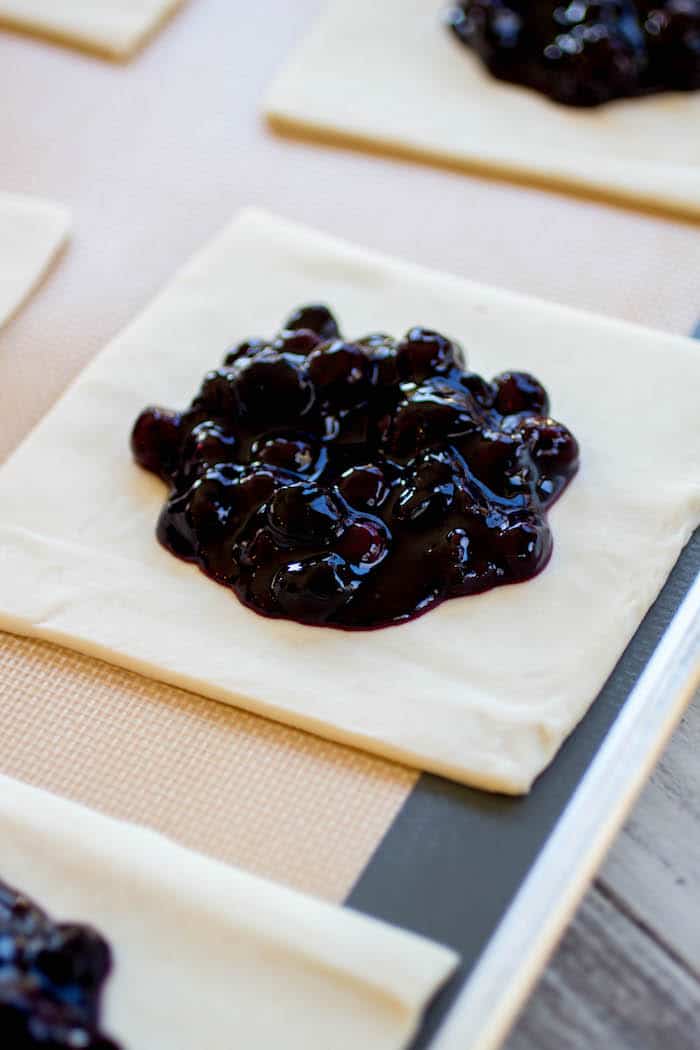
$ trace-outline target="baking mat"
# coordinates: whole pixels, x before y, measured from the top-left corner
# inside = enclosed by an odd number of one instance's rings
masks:
[[[0,335],[0,458],[17,444],[88,360],[153,296],[187,257],[244,205],[257,204],[352,241],[471,278],[673,331],[688,331],[696,317],[700,243],[696,227],[541,192],[353,153],[281,141],[266,132],[256,110],[270,80],[321,8],[321,0],[296,0],[292,16],[287,0],[242,6],[226,0],[193,0],[129,66],[115,66],[41,42],[0,32],[0,190],[41,194],[70,206],[75,220],[73,243],[30,303]],[[345,898],[416,782],[415,773],[42,643],[0,636],[0,769],[123,818],[142,821],[212,855],[337,901]]]
[[[306,734],[44,643],[0,634],[0,770],[114,816],[154,826],[185,845],[334,901],[343,899],[363,860],[369,856],[415,781],[416,773],[352,749],[343,748]]]

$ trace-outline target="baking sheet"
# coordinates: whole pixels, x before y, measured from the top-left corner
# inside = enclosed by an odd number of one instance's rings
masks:
[[[455,948],[463,958],[461,968],[433,1005],[411,1050],[428,1050],[440,1030],[456,1000],[475,971],[484,950],[578,788],[691,587],[700,576],[700,528],[686,546],[668,580],[591,709],[528,796],[514,799],[480,792],[431,775],[422,774],[346,901],[349,906],[423,934]],[[700,322],[692,334],[700,340]],[[475,1042],[480,1033],[470,1033]]]
[[[256,204],[369,247],[488,283],[677,332],[687,332],[696,319],[700,240],[694,227],[518,187],[347,152],[291,143],[267,135],[256,110],[274,73],[320,9],[323,0],[295,0],[293,18],[286,0],[242,7],[227,0],[192,0],[143,54],[127,66],[114,66],[49,44],[0,32],[0,189],[48,196],[70,206],[76,223],[72,245],[35,297],[0,335],[0,458],[19,442],[88,360],[148,302],[181,263],[243,205]],[[406,861],[400,875],[417,894],[411,875],[419,853],[437,840],[434,810],[451,812],[452,800],[429,778],[427,795],[411,796],[415,773],[42,643],[0,636],[0,770],[124,818],[144,822],[201,851],[332,900],[350,899],[353,906],[378,907],[370,858],[406,800],[412,839],[397,855]],[[448,840],[457,866],[463,836],[457,824]],[[469,929],[476,955],[489,929]],[[492,919],[509,886],[494,889]],[[415,879],[437,877],[421,860]],[[480,827],[497,800],[478,810]],[[420,921],[439,924],[446,917],[427,913]]]
[[[698,529],[681,556],[669,580],[586,717],[527,797],[518,799],[489,795],[428,775],[422,775],[377,850],[348,897],[347,905],[446,943],[462,954],[462,968],[434,1005],[412,1050],[427,1050],[454,1001],[478,964],[479,958],[588,769],[664,633],[700,571],[700,533]]]

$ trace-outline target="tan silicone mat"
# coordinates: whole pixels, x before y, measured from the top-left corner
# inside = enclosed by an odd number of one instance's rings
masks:
[[[352,240],[459,274],[675,331],[689,332],[699,312],[700,235],[696,227],[569,198],[355,153],[283,141],[264,130],[256,111],[269,81],[322,5],[316,0],[283,0],[244,5],[225,0],[192,0],[146,51],[127,66],[116,66],[40,41],[0,32],[0,190],[40,194],[70,205],[74,214],[74,241],[39,292],[0,336],[0,458],[11,451],[89,358],[145,304],[185,258],[245,204],[255,203]],[[342,900],[415,781],[415,773],[46,645],[0,635],[0,769],[123,817],[147,822],[196,848],[332,899]],[[66,499],[89,499],[89,493],[66,492]]]
[[[249,869],[333,899],[344,898],[357,871],[357,858],[367,858],[414,780],[415,774],[357,751],[341,748],[308,735],[46,644],[3,635],[0,656],[0,750],[3,771],[124,818],[153,824],[190,846],[240,864]]]

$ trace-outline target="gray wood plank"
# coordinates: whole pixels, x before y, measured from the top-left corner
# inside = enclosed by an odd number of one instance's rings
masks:
[[[596,888],[589,893],[507,1044],[505,1050],[697,1050],[700,1040],[700,983],[683,968]]]
[[[700,738],[700,695],[699,691],[604,865],[595,888],[588,895],[507,1044],[507,1050],[694,1050],[700,1046],[700,877],[700,764],[697,745]]]
[[[697,749],[700,739],[700,695],[699,691],[626,826],[614,846],[601,872],[600,881],[605,891],[619,900],[627,912],[653,932],[655,937],[683,959],[688,968],[700,976],[700,756]]]

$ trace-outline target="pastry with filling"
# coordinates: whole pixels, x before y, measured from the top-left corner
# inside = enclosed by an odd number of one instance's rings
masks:
[[[77,923],[56,922],[39,905],[19,891],[0,881],[0,1034],[6,1050],[119,1050],[116,1044],[101,1032],[99,1023],[101,991],[112,967],[111,950],[102,936],[92,927]]]
[[[535,88],[558,102],[571,106],[594,107],[615,99],[647,95],[667,91],[700,89],[700,0],[572,0],[568,4],[542,0],[460,0],[449,10],[448,21],[458,39],[478,53],[491,73],[499,79]]]
[[[452,949],[338,905],[309,896],[192,851],[148,829],[120,821],[0,774],[0,834],[3,878],[25,889],[31,900],[0,887],[0,1045],[3,1050],[289,1050],[407,1050],[427,1004],[453,972],[459,959]],[[119,1048],[95,1028],[94,997],[110,963],[107,948],[96,929],[107,935],[116,963],[105,988],[101,1016],[104,1027],[118,1039]],[[81,924],[55,927],[42,908],[54,915],[69,915]],[[3,960],[13,953],[21,957],[21,969]],[[8,939],[6,913],[13,912]]]
[[[527,791],[598,695],[700,520],[700,433],[697,408],[700,362],[697,342],[494,289],[368,251],[266,213],[246,211],[183,267],[163,292],[93,361],[0,470],[0,628],[57,643],[302,729],[483,788],[518,793]],[[353,332],[405,333],[417,319],[432,330],[467,335],[470,367],[480,376],[497,376],[513,368],[544,380],[556,415],[572,430],[582,451],[579,473],[547,514],[555,545],[548,565],[530,581],[444,601],[426,614],[386,629],[361,632],[325,629],[258,615],[223,587],[155,542],[153,531],[164,501],[163,480],[135,466],[125,446],[129,428],[148,403],[185,408],[210,364],[225,359],[233,333],[273,333],[291,306],[313,299],[331,304]],[[273,442],[264,458],[296,453]],[[297,447],[301,468],[309,451]]]
[[[223,366],[208,373],[191,405],[183,413],[151,406],[139,415],[130,440],[136,461],[169,484],[169,496],[158,521],[157,538],[174,555],[196,564],[257,612],[310,624],[361,629],[401,623],[428,611],[441,601],[529,579],[544,569],[553,549],[546,514],[578,468],[578,444],[567,428],[549,417],[549,397],[538,379],[524,372],[506,371],[489,382],[467,368],[463,347],[438,332],[413,325],[400,341],[380,332],[350,342],[342,338],[336,319],[325,305],[300,307],[272,339],[247,339],[226,355]]]
[[[517,0],[469,3],[468,7],[450,0],[329,0],[321,15],[271,86],[264,106],[269,122],[277,131],[440,165],[570,191],[700,220],[700,91],[677,89],[697,86],[698,67],[697,40],[698,0],[659,0],[644,21],[646,39],[641,41],[616,12],[633,6],[640,16],[631,25],[641,27],[641,13],[649,4],[607,0],[597,4]],[[662,82],[668,90],[630,98],[641,84],[636,75],[647,60],[655,82]],[[472,215],[455,217],[463,236],[471,236]],[[452,8],[455,33],[445,28],[445,10]],[[552,11],[565,22],[559,34],[552,27]],[[562,103],[576,101],[579,105],[556,104],[547,92],[556,94]],[[644,90],[651,84],[645,71]]]

